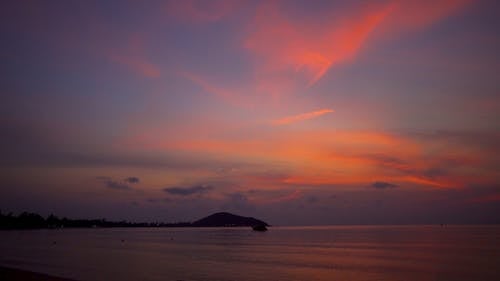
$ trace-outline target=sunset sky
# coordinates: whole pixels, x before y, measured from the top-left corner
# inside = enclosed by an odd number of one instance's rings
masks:
[[[260,218],[276,225],[430,223],[500,223],[500,6],[498,1],[439,0],[433,1],[246,1],[228,0],[200,1],[50,1],[5,1],[0,4],[0,133],[0,210],[17,212],[27,211],[79,218],[100,217],[138,221],[191,221],[217,211],[227,211]]]

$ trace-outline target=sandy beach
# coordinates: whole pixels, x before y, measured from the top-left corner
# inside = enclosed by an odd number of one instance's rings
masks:
[[[43,281],[74,281],[74,280],[47,275],[28,271],[18,269],[8,268],[0,266],[0,280],[9,281],[28,281],[32,280]]]

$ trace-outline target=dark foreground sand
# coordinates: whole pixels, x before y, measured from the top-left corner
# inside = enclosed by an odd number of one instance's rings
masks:
[[[0,280],[5,281],[30,281],[34,280],[39,281],[72,281],[71,279],[61,278],[33,272],[16,269],[3,267],[0,266]]]

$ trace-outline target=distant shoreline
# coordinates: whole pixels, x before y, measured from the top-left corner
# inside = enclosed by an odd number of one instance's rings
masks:
[[[50,229],[73,228],[104,228],[121,227],[125,228],[148,227],[158,228],[159,227],[245,227],[253,227],[257,225],[261,225],[270,226],[266,222],[250,217],[245,217],[225,212],[216,213],[193,222],[186,222],[168,223],[160,222],[148,223],[142,222],[142,223],[123,221],[109,221],[105,219],[75,219],[61,218],[51,215],[44,219],[40,214],[24,212],[17,216],[11,213],[7,214],[0,213],[0,230],[28,229]]]
[[[38,273],[30,271],[2,266],[0,266],[0,279],[4,281],[30,281],[34,280],[39,281],[76,281],[76,280],[65,278],[53,276],[41,273]]]

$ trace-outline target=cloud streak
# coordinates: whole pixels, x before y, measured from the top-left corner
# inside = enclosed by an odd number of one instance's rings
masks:
[[[258,73],[265,73],[259,76],[257,83],[266,90],[272,91],[272,80],[276,81],[276,77],[281,77],[280,84],[287,79],[293,79],[294,73],[306,78],[306,85],[311,86],[321,79],[333,65],[339,64],[351,59],[356,55],[374,29],[379,25],[392,9],[393,5],[381,5],[349,10],[340,15],[333,14],[324,22],[328,24],[319,25],[313,20],[309,22],[302,22],[294,20],[291,16],[283,12],[282,8],[275,2],[266,1],[259,6],[254,22],[252,31],[245,40],[244,47],[258,58]]]
[[[373,183],[370,185],[374,188],[379,189],[385,189],[399,187],[396,185],[391,183],[379,181],[377,181]]]
[[[306,17],[298,21],[289,7],[285,8],[279,2],[265,1],[258,6],[256,14],[243,44],[244,48],[255,57],[257,89],[273,96],[281,95],[290,91],[290,89],[304,86],[311,87],[323,78],[330,69],[355,59],[364,48],[375,39],[386,39],[399,36],[410,31],[416,31],[426,28],[443,19],[463,9],[470,1],[466,0],[441,0],[432,2],[420,1],[393,1],[365,2],[359,5],[348,5],[338,8],[333,8],[327,12],[314,18]]]
[[[322,109],[320,110],[314,111],[296,115],[284,117],[284,118],[277,119],[272,122],[272,124],[277,125],[286,125],[302,121],[311,119],[316,118],[323,115],[334,112],[334,110],[330,109]]]
[[[213,189],[213,187],[208,185],[194,185],[196,186],[186,187],[172,187],[164,188],[163,191],[167,193],[172,195],[183,196],[188,196],[198,194],[202,194],[207,192]]]
[[[498,176],[491,172],[497,165],[498,148],[494,144],[498,139],[498,135],[492,132],[483,134],[460,132],[442,134],[393,132],[387,131],[363,131],[320,129],[302,131],[286,130],[272,130],[267,134],[255,136],[251,139],[231,139],[203,137],[172,140],[168,138],[149,144],[156,151],[176,151],[180,153],[203,155],[225,155],[226,161],[257,163],[265,170],[274,168],[274,163],[286,161],[285,165],[278,168],[278,173],[263,174],[250,165],[244,165],[244,169],[238,169],[237,175],[216,175],[227,177],[231,176],[251,187],[256,186],[269,189],[282,187],[286,185],[328,186],[337,185],[361,187],[377,178],[406,187],[449,188],[459,188],[469,183],[489,183],[497,181]]]
[[[140,181],[138,177],[128,177],[122,180],[114,180],[113,178],[106,176],[97,176],[95,179],[100,182],[104,184],[107,188],[117,190],[131,190],[133,189],[131,185],[132,184],[136,184]]]
[[[111,177],[103,176],[99,176],[95,178],[97,179],[96,180],[103,183],[107,188],[117,190],[130,190],[133,188],[128,184],[131,183],[135,183],[133,182],[128,181],[128,179],[136,179],[134,178],[128,178],[123,181],[115,180],[114,181]]]
[[[139,183],[140,179],[137,177],[129,177],[124,180],[124,181],[128,183],[134,184]]]

